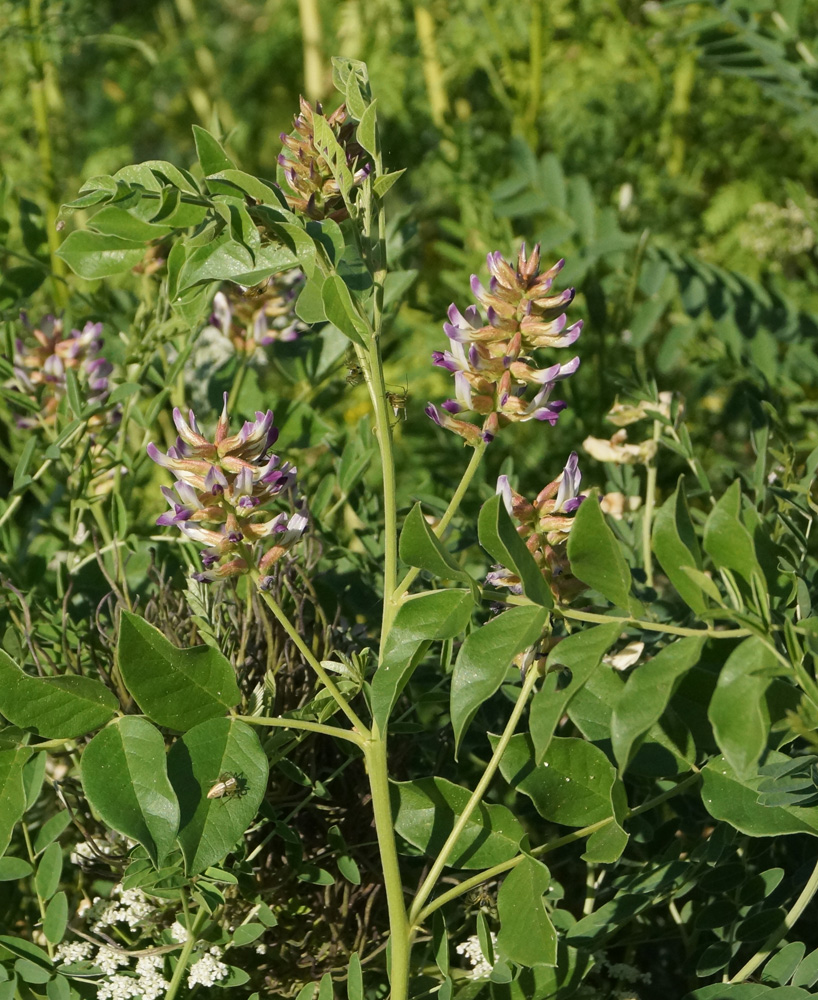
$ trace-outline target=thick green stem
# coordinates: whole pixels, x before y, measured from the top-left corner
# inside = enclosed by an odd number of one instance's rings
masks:
[[[369,351],[369,368],[374,412],[382,466],[384,509],[384,564],[383,605],[381,639],[381,650],[391,626],[396,609],[389,597],[395,590],[397,575],[398,551],[397,522],[397,502],[395,468],[390,417],[379,344],[376,334],[372,339]]]
[[[422,911],[423,905],[433,890],[458,840],[474,811],[479,805],[499,766],[502,757],[515,731],[528,699],[538,677],[537,671],[532,669],[527,674],[514,708],[483,775],[443,846],[429,873],[419,889],[410,909],[409,919],[412,927],[417,926],[419,916]]]
[[[349,741],[359,746],[363,746],[363,740],[357,733],[337,727],[301,720],[277,717],[255,716],[235,715],[236,719],[251,725],[284,728],[318,733]]]
[[[487,444],[482,440],[473,450],[472,456],[459,484],[438,524],[432,530],[437,537],[441,538],[459,508],[462,501],[482,460]],[[411,568],[405,575],[392,594],[391,601],[397,611],[397,606],[403,596],[408,590],[414,580],[421,571],[417,568]]]
[[[742,628],[735,629],[691,628],[670,625],[665,623],[652,622],[626,617],[611,616],[577,611],[566,608],[557,608],[556,612],[566,618],[574,620],[603,624],[615,621],[647,631],[653,631],[684,636],[707,636],[712,638],[727,639],[744,637],[753,634],[750,629]],[[517,603],[512,600],[508,603]]]
[[[363,745],[370,784],[377,839],[379,847],[389,916],[391,953],[390,980],[390,1000],[408,1000],[409,968],[412,939],[406,910],[394,832],[394,821],[391,808],[385,739],[377,735]]]
[[[743,982],[767,959],[781,939],[789,932],[818,891],[818,861],[815,866],[811,875],[800,895],[780,924],[767,939],[759,950],[728,982],[732,984]]]

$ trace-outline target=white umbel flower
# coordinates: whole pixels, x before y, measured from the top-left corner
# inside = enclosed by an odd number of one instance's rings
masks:
[[[456,952],[468,959],[472,966],[471,979],[480,979],[488,977],[492,971],[492,967],[484,957],[477,935],[473,935],[456,947]],[[497,936],[491,932],[492,949],[496,946]]]
[[[208,953],[191,966],[188,979],[188,986],[192,987],[197,984],[205,986],[212,986],[219,980],[226,978],[229,973],[229,967],[220,960],[223,954],[220,948],[213,946]]]
[[[57,948],[55,954],[56,961],[66,964],[82,961],[89,958],[93,947],[90,942],[74,942],[60,944]]]

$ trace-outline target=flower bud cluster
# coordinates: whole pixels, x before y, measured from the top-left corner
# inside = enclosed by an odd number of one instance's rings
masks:
[[[542,489],[532,503],[513,490],[506,476],[499,476],[496,492],[501,495],[509,515],[519,523],[517,529],[544,575],[556,600],[567,603],[584,589],[584,585],[572,575],[567,557],[567,542],[576,511],[585,498],[579,491],[581,476],[576,452],[572,452],[561,475]],[[522,593],[520,578],[505,568],[498,568],[487,575],[486,583],[490,586],[508,587],[513,593]]]
[[[277,341],[288,342],[296,340],[300,335],[308,330],[308,326],[296,317],[294,310],[295,302],[305,282],[304,273],[296,269],[270,277],[262,286],[245,290],[232,285],[214,296],[210,324],[222,332],[232,343],[238,352],[251,354],[258,348],[266,347]]]
[[[192,412],[186,422],[177,407],[172,415],[180,437],[165,455],[152,443],[148,445],[148,453],[152,460],[174,473],[177,478],[173,489],[161,487],[171,509],[156,520],[159,525],[175,525],[188,537],[206,547],[201,555],[204,571],[194,575],[198,581],[210,581],[248,572],[250,568],[246,558],[249,548],[258,542],[270,540],[272,544],[260,559],[258,569],[263,574],[299,540],[308,525],[305,509],[298,501],[295,467],[269,451],[278,437],[272,411],[256,412],[255,421],[247,421],[238,433],[230,435],[226,393],[223,408],[212,443],[202,435]],[[275,514],[268,506],[275,500],[285,500],[291,510]]]
[[[352,176],[353,185],[360,184],[371,171],[371,164],[357,165],[366,155],[364,149],[354,140],[355,122],[349,119],[344,103],[329,116],[324,116],[320,102],[314,109],[304,98],[300,98],[300,112],[294,119],[294,136],[282,132],[280,137],[285,149],[277,158],[293,195],[285,195],[288,204],[295,211],[299,211],[316,220],[331,219],[342,222],[348,215],[340,189],[327,158],[329,151],[319,147],[315,134],[315,116],[323,116],[345,155],[346,165]]]
[[[13,365],[17,387],[24,393],[37,398],[41,406],[39,419],[21,418],[17,421],[21,427],[32,427],[41,422],[53,422],[59,404],[66,392],[66,370],[75,371],[85,401],[91,404],[104,402],[109,394],[109,377],[112,371],[112,364],[98,354],[102,346],[102,323],[86,323],[82,330],[72,329],[66,336],[62,319],[49,315],[37,327],[31,328],[23,314],[23,324],[30,331],[34,344],[17,337],[15,342]]]
[[[568,326],[563,308],[570,304],[576,292],[572,287],[550,295],[554,280],[564,264],[562,260],[543,273],[539,273],[540,250],[537,244],[528,258],[523,243],[515,267],[503,259],[499,251],[488,254],[487,261],[491,279],[487,290],[473,274],[470,285],[478,304],[469,306],[464,314],[452,303],[444,329],[450,341],[451,350],[433,352],[433,362],[454,374],[456,398],[445,401],[440,409],[430,403],[425,411],[436,423],[460,435],[471,445],[492,440],[500,428],[512,422],[523,422],[535,419],[554,424],[566,403],[549,399],[557,382],[573,374],[579,366],[579,357],[541,369],[535,367],[529,352],[542,348],[560,348],[572,345],[581,334],[582,320]],[[453,415],[471,412],[483,417],[483,428]]]

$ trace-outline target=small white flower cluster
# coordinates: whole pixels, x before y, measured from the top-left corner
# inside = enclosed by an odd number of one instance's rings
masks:
[[[187,930],[179,921],[175,921],[170,929],[170,935],[173,941],[177,943],[184,943],[188,938],[188,934]]]
[[[146,955],[138,959],[136,969],[140,990],[143,1000],[156,1000],[165,994],[171,984],[162,976],[163,966],[163,959],[161,955]]]
[[[192,988],[196,983],[205,986],[213,986],[217,981],[227,977],[229,973],[229,967],[220,960],[223,954],[221,949],[215,946],[210,948],[209,952],[191,966],[188,978],[188,986]]]
[[[140,889],[133,889],[123,890],[120,884],[112,890],[110,901],[101,900],[98,896],[94,900],[94,907],[101,904],[93,928],[96,932],[117,923],[125,923],[132,931],[137,930],[144,921],[155,913],[155,909]]]
[[[472,966],[471,979],[479,979],[487,977],[492,972],[492,967],[484,957],[477,935],[473,935],[456,947],[456,952],[468,959]],[[496,946],[497,936],[492,931],[491,936],[492,949]]]
[[[94,964],[102,970],[106,975],[113,976],[119,968],[129,966],[129,960],[128,956],[117,950],[101,945],[94,960]]]
[[[58,946],[55,953],[55,960],[61,963],[67,964],[84,961],[89,958],[93,947],[91,943],[87,942],[74,942],[70,943],[63,943]]]

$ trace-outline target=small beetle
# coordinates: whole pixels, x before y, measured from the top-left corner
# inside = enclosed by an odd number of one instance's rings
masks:
[[[240,796],[246,793],[246,780],[240,775],[226,772],[219,776],[218,780],[210,789],[207,794],[207,799],[215,799],[229,797]]]

